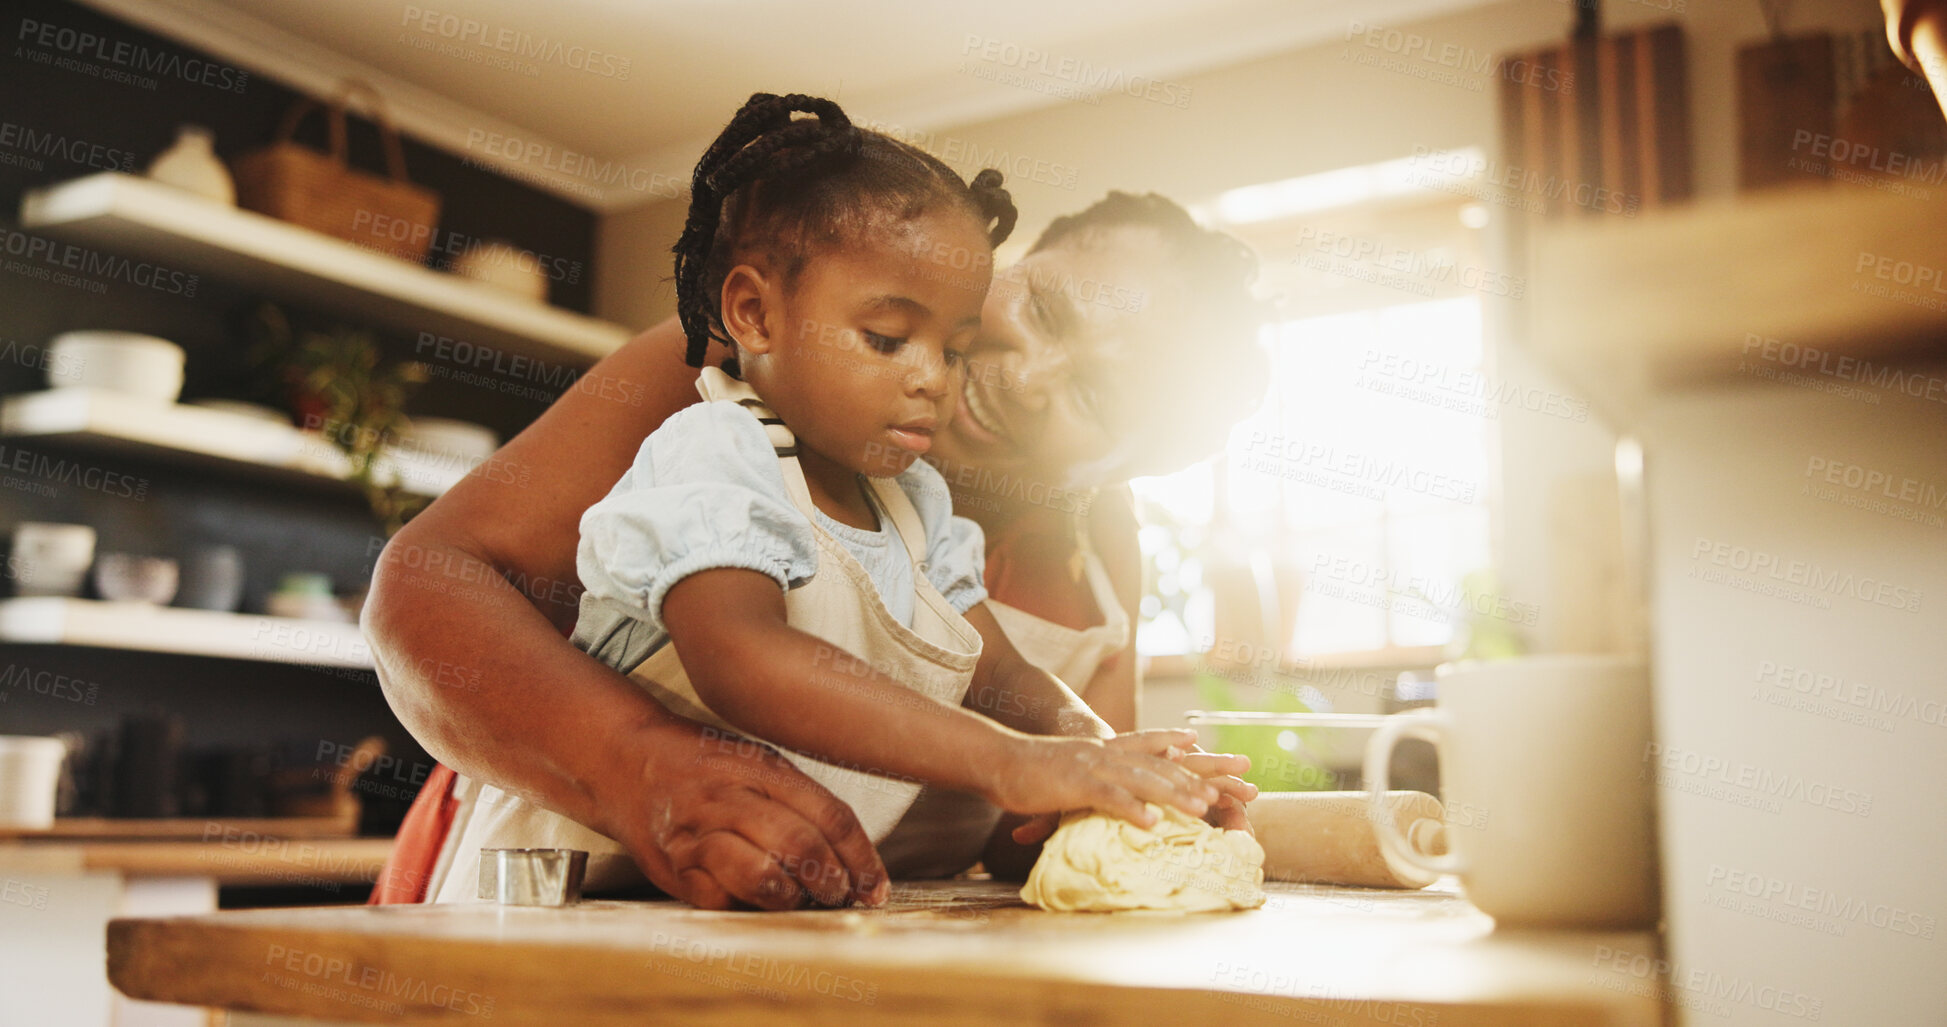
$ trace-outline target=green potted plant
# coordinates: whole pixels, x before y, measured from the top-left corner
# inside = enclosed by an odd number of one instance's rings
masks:
[[[351,468],[346,478],[359,488],[389,537],[426,503],[426,498],[405,492],[391,473],[381,474],[383,456],[406,426],[405,403],[428,376],[425,365],[416,361],[387,361],[372,333],[338,324],[322,329],[294,327],[290,318],[274,303],[260,305],[252,325],[253,344],[249,357],[274,395],[292,413],[300,427],[317,431],[347,456]]]

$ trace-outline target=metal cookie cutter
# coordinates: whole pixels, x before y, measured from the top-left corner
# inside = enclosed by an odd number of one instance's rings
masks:
[[[589,853],[583,850],[527,848],[481,849],[478,897],[484,900],[494,900],[503,905],[542,906],[565,906],[579,902]]]

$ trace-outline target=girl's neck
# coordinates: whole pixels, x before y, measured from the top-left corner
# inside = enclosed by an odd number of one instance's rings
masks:
[[[813,505],[821,512],[841,524],[867,531],[880,530],[877,514],[865,493],[865,485],[858,473],[806,446],[798,439],[798,458]],[[760,402],[770,409],[769,401],[759,383],[743,375],[740,366],[727,363],[726,371],[749,386]]]
[[[877,514],[867,496],[861,476],[850,468],[829,459],[800,443],[798,457],[813,505],[836,522],[867,531],[881,530]]]

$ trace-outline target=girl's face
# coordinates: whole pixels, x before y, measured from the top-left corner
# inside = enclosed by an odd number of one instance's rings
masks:
[[[948,208],[869,230],[857,244],[822,250],[808,261],[792,288],[751,268],[737,268],[725,283],[725,320],[739,340],[746,379],[798,436],[806,473],[821,476],[834,488],[855,472],[880,477],[897,475],[930,450],[954,414],[961,394],[963,357],[977,332],[991,273],[991,248],[981,227],[965,213]]]
[[[1050,490],[1114,482],[1125,447],[1140,446],[1148,431],[1168,423],[1169,369],[1182,349],[1183,327],[1177,314],[1185,305],[1175,286],[1161,237],[1148,227],[1118,227],[1078,238],[1029,256],[996,277],[985,304],[980,332],[968,352],[961,412],[938,437],[928,456],[966,498],[998,491],[1036,503]]]

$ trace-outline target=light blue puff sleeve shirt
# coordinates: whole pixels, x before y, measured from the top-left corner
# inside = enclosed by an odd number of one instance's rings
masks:
[[[661,603],[671,587],[688,575],[712,568],[740,568],[765,573],[787,590],[808,581],[818,570],[818,551],[810,523],[788,497],[778,459],[762,425],[744,409],[726,402],[705,402],[677,412],[643,442],[633,464],[606,496],[582,515],[576,568],[586,590],[575,634],[576,643],[595,653],[592,642],[615,633],[617,617],[629,617],[662,636]],[[961,613],[988,597],[982,582],[984,540],[978,524],[952,515],[950,494],[938,471],[920,459],[896,479],[913,504],[926,533],[926,573],[930,582]],[[891,519],[882,515],[880,532],[853,528],[815,511],[818,525],[860,560],[894,616],[910,628],[914,609],[914,567]]]

